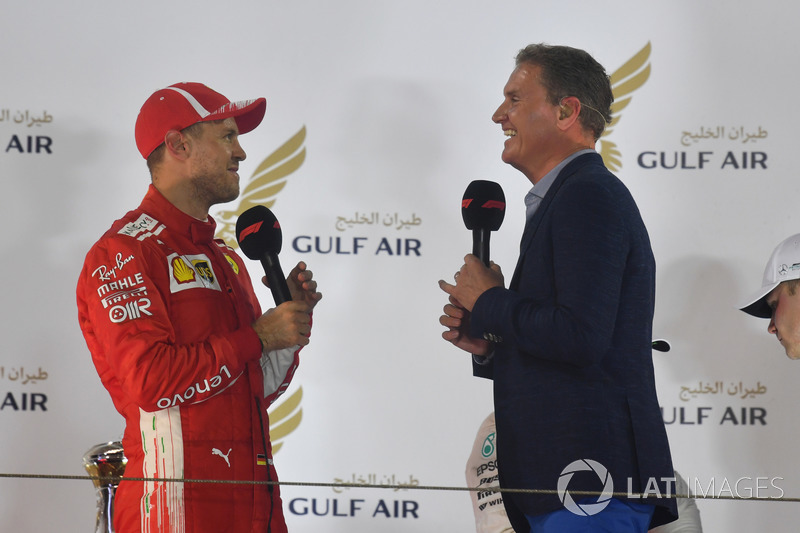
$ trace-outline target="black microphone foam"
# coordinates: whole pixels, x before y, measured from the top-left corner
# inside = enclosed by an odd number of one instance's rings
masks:
[[[278,256],[282,246],[282,233],[280,225],[274,214],[266,207],[262,205],[257,205],[243,212],[236,221],[236,236],[241,250],[249,259],[261,261],[274,299],[277,305],[292,299],[289,289],[279,263]]]
[[[478,229],[485,229],[491,231],[498,231],[504,219],[506,202],[503,190],[498,183],[485,180],[475,180],[470,183],[465,191],[462,201],[462,216],[467,229],[473,230]]]
[[[490,232],[498,230],[503,222],[506,205],[505,196],[501,186],[495,182],[484,180],[474,180],[468,186],[462,199],[462,215],[466,228],[473,231],[473,252],[485,265],[489,266],[489,248]]]

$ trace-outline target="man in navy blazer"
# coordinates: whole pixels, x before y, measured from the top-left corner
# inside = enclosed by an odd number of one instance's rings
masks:
[[[525,200],[528,212],[518,262],[508,289],[498,265],[486,268],[476,256],[468,254],[452,285],[440,280],[440,287],[451,296],[439,323],[447,327],[442,338],[473,354],[474,375],[493,379],[500,486],[516,490],[502,495],[515,532],[611,531],[640,533],[676,518],[673,473],[668,442],[656,395],[651,346],[655,291],[655,263],[646,229],[630,192],[605,166],[593,147],[610,119],[613,96],[605,69],[586,52],[564,46],[530,45],[519,52],[514,70],[504,89],[504,100],[492,117],[507,135],[501,159],[522,172],[534,185]]]

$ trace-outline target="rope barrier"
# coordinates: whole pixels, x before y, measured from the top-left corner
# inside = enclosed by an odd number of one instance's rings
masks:
[[[558,494],[557,490],[539,489],[517,489],[497,487],[468,487],[372,484],[320,482],[262,481],[191,479],[139,477],[125,477],[121,479],[107,476],[68,475],[46,474],[22,474],[0,473],[0,479],[74,480],[110,483],[125,481],[148,482],[195,483],[264,485],[333,488],[361,488],[403,490],[500,492],[509,493],[548,494]],[[794,497],[767,497],[728,495],[707,495],[672,494],[660,495],[662,499],[667,498],[704,500],[800,502],[800,498]],[[604,496],[641,499],[645,500],[656,497],[650,494],[586,491],[569,490],[570,494],[584,496]]]

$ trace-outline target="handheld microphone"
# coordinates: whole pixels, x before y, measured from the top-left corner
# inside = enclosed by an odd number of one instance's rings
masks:
[[[282,231],[275,215],[266,207],[262,205],[257,205],[243,212],[236,221],[236,235],[240,248],[247,257],[252,260],[260,260],[264,269],[276,306],[292,299],[287,283],[279,262],[278,255],[282,246]]]
[[[489,245],[491,231],[497,231],[503,222],[506,205],[504,193],[500,185],[495,182],[483,180],[474,180],[468,186],[463,196],[461,212],[466,228],[473,231],[473,252],[485,265],[489,267]]]

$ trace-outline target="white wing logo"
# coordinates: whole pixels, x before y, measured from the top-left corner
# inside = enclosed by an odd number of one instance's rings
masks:
[[[234,210],[224,210],[217,213],[215,217],[218,227],[216,236],[224,240],[228,245],[236,247],[235,224],[239,215],[246,210],[256,205],[263,205],[269,208],[275,203],[276,196],[286,184],[288,176],[299,168],[305,160],[306,151],[304,144],[306,133],[306,129],[304,125],[299,131],[281,146],[264,159],[258,166],[242,190],[238,207]]]
[[[287,398],[270,412],[270,439],[272,443],[272,453],[275,454],[280,450],[286,437],[298,427],[302,419],[302,408],[300,405],[302,398],[302,386],[297,391]]]
[[[618,171],[622,168],[621,154],[615,143],[604,139],[612,133],[614,128],[621,118],[620,112],[631,102],[631,94],[638,89],[648,80],[651,70],[649,61],[651,50],[651,46],[649,42],[643,48],[610,76],[610,80],[614,101],[611,107],[612,119],[599,140],[600,148],[599,152],[603,159],[606,166],[612,171]]]

